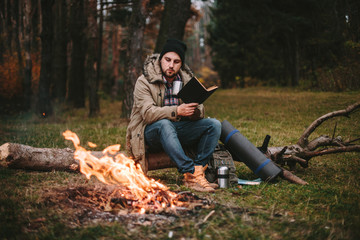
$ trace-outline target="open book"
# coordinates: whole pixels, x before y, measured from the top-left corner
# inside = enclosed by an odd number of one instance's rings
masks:
[[[182,99],[184,103],[197,103],[202,104],[217,88],[218,90],[218,86],[214,86],[207,88],[196,78],[194,76],[187,84],[183,86],[183,88],[179,91],[178,96]]]

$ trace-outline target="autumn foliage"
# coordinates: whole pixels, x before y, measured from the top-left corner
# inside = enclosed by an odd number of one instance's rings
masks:
[[[0,66],[0,99],[7,100],[18,99],[23,95],[22,82],[24,78],[23,71],[24,70],[20,69],[18,58],[16,54],[12,54],[8,51],[3,54],[3,62]],[[32,62],[32,93],[37,92],[38,85],[40,73],[40,53],[36,52],[31,54]],[[25,66],[25,62],[23,62],[21,66]]]

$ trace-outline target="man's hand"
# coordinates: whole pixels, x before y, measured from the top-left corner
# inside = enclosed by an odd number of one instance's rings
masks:
[[[193,115],[199,104],[197,103],[191,103],[187,104],[182,104],[177,107],[177,115],[180,116],[188,116],[186,117]]]

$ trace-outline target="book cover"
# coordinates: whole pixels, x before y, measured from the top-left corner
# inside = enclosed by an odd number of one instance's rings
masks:
[[[202,104],[210,95],[214,93],[217,88],[218,90],[218,86],[214,86],[207,88],[196,78],[194,76],[187,84],[183,86],[183,87],[179,92],[177,96],[181,98],[184,103],[197,103]]]

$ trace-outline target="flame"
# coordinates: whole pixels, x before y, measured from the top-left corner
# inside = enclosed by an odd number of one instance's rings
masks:
[[[88,142],[88,146],[92,148],[94,148],[98,146],[94,143],[90,142]]]
[[[76,150],[74,154],[75,159],[79,160],[80,170],[89,180],[91,176],[97,177],[97,179],[106,184],[118,186],[118,190],[122,195],[129,199],[136,200],[131,204],[139,209],[139,213],[144,213],[150,208],[163,209],[167,207],[173,207],[176,203],[177,194],[173,192],[169,191],[168,187],[153,179],[149,179],[143,172],[139,164],[135,164],[134,160],[125,156],[124,154],[119,153],[120,145],[113,145],[106,148],[102,151],[103,157],[98,158],[91,154],[91,152],[80,146],[80,140],[77,135],[69,130],[68,130],[63,133],[64,138],[72,141]],[[88,143],[89,147],[97,145],[93,143]]]

